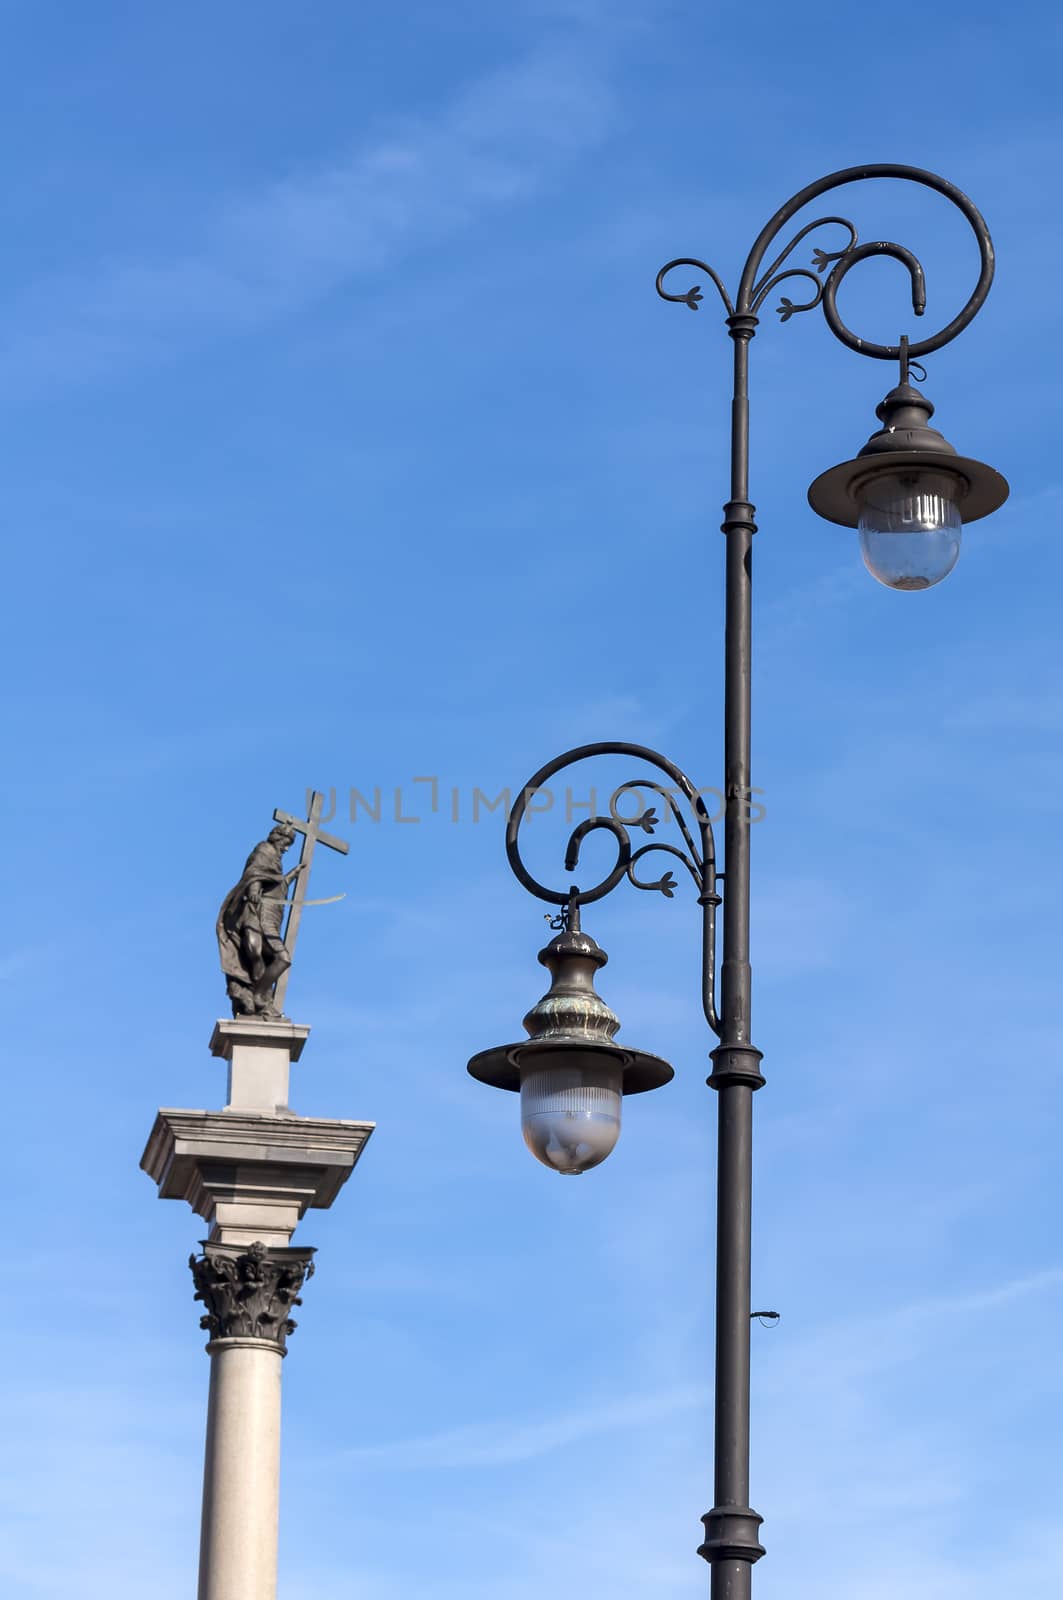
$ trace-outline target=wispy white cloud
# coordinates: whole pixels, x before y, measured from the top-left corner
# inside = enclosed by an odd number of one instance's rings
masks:
[[[803,1373],[802,1381],[834,1387],[847,1377],[861,1377],[915,1358],[941,1324],[998,1310],[1030,1297],[1058,1289],[1063,1283],[1063,1267],[1049,1267],[999,1284],[962,1293],[930,1297],[889,1310],[875,1311],[856,1317],[843,1317],[787,1350],[785,1368],[780,1367],[775,1375],[779,1385],[791,1386],[797,1369]]]
[[[431,118],[407,119],[332,162],[270,183],[254,194],[233,199],[203,221],[199,238],[173,261],[123,259],[120,239],[114,257],[91,273],[46,281],[8,311],[1,351],[8,380],[85,378],[219,336],[238,333],[307,305],[353,276],[373,273],[531,194],[569,161],[605,138],[612,113],[605,53],[559,42],[469,85]],[[394,292],[414,296],[423,260]]]
[[[553,1416],[545,1421],[503,1421],[468,1425],[418,1438],[358,1447],[342,1452],[340,1458],[345,1464],[392,1468],[398,1470],[477,1468],[521,1462],[544,1456],[589,1436],[652,1425],[705,1402],[706,1390],[685,1388],[629,1397],[612,1405],[583,1409]]]

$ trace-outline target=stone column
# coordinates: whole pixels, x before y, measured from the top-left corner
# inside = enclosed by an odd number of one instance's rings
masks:
[[[288,1334],[296,1328],[288,1309],[300,1303],[298,1291],[313,1269],[312,1250],[270,1248],[257,1242],[246,1248],[205,1243],[203,1257],[190,1257],[197,1297],[207,1308],[200,1325],[212,1335],[206,1349],[211,1358],[200,1553],[198,1600],[276,1600],[280,1464],[281,1370]]]
[[[300,1056],[310,1029],[285,1021],[236,1019],[217,1023],[209,1045],[214,1056],[228,1063],[227,1103],[219,1110],[159,1110],[141,1162],[163,1199],[185,1200],[211,1229],[200,1256],[190,1258],[211,1363],[200,1550],[199,1600],[275,1600],[277,1574],[281,1393],[281,1367],[302,1285],[313,1270],[313,1249],[290,1247],[292,1235],[308,1208],[329,1209],[350,1175],[373,1129],[373,1123],[299,1116],[288,1105],[290,1067]]]

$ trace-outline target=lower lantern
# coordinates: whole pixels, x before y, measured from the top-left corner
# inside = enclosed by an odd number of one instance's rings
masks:
[[[530,1151],[545,1166],[564,1175],[576,1175],[601,1164],[614,1148],[620,1133],[622,1096],[659,1088],[674,1077],[673,1068],[659,1057],[614,1043],[620,1020],[595,991],[594,974],[609,958],[594,939],[574,925],[562,932],[539,953],[538,960],[551,971],[552,986],[523,1019],[529,1040],[480,1052],[468,1064],[468,1072],[479,1081],[520,1094],[522,1134]]]

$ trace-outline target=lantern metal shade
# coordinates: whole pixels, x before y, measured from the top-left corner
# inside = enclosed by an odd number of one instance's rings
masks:
[[[859,523],[863,491],[873,478],[905,472],[929,471],[952,474],[958,481],[956,500],[963,524],[978,520],[997,510],[1007,500],[1010,490],[1007,481],[991,467],[974,459],[928,452],[900,451],[870,459],[863,455],[829,469],[815,480],[807,492],[810,505],[823,519],[854,529]]]
[[[933,404],[906,381],[892,390],[875,410],[883,424],[854,459],[838,464],[818,476],[807,491],[810,505],[823,519],[854,529],[860,522],[863,492],[873,478],[921,472],[947,473],[956,480],[955,501],[964,524],[984,518],[1005,503],[1010,491],[1006,479],[986,463],[960,456],[938,431],[926,425],[934,410]]]
[[[625,1096],[640,1093],[663,1086],[674,1078],[674,1070],[666,1060],[648,1053],[623,1047],[602,1039],[591,1040],[555,1035],[496,1047],[480,1052],[469,1061],[467,1069],[470,1075],[479,1081],[500,1089],[519,1091],[522,1068],[544,1068],[550,1066],[550,1053],[585,1056],[587,1066],[593,1065],[596,1059],[619,1061],[622,1073],[622,1092]]]
[[[539,953],[538,960],[551,972],[551,988],[531,1009],[523,1021],[530,1038],[477,1053],[468,1063],[468,1073],[479,1081],[503,1090],[520,1091],[522,1070],[542,1070],[579,1056],[581,1065],[592,1069],[597,1063],[621,1070],[622,1095],[641,1093],[665,1085],[675,1076],[672,1066],[655,1055],[616,1044],[612,1038],[620,1026],[619,1019],[594,989],[595,972],[607,963],[607,955],[592,937],[578,929],[578,908],[569,925]]]

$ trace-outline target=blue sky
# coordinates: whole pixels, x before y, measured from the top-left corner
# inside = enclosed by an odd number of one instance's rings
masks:
[[[924,596],[889,594],[864,574],[853,539],[807,510],[806,483],[864,442],[890,371],[841,349],[816,315],[764,323],[753,353],[753,499],[758,503],[754,775],[768,810],[754,837],[755,1030],[769,1082],[757,1099],[754,1297],[783,1312],[775,1331],[754,1328],[753,1502],[766,1518],[757,1600],[972,1600],[1053,1592],[1063,1581],[1060,1511],[1058,858],[1063,694],[1059,665],[1058,220],[1060,19],[1045,5],[806,9],[564,0],[368,9],[334,3],[165,7],[2,5],[0,358],[8,601],[4,634],[6,785],[9,1286],[0,1578],[31,1600],[189,1594],[194,1580],[207,1368],[185,1258],[203,1230],[184,1206],[159,1204],[137,1163],[157,1105],[218,1106],[225,1084],[205,1045],[224,1003],[213,938],[215,910],[276,805],[298,810],[308,786],[335,787],[348,860],[321,859],[314,890],[348,898],[307,916],[288,1009],[315,1030],[292,1087],[301,1112],[377,1120],[378,1130],[342,1200],[296,1236],[321,1251],[286,1368],[283,1600],[511,1600],[704,1596],[708,1573],[693,1553],[710,1496],[713,1103],[697,1006],[697,908],[627,891],[585,918],[612,958],[600,984],[630,1040],[675,1062],[676,1083],[629,1106],[618,1151],[577,1186],[551,1178],[522,1149],[515,1102],[466,1078],[467,1056],[511,1036],[543,987],[541,910],[508,876],[498,818],[471,819],[471,791],[515,787],[566,745],[612,737],[656,744],[706,786],[720,783],[722,572],[730,346],[709,300],[697,318],[654,297],[653,274],[669,256],[704,255],[733,285],[754,234],[787,195],[823,172],[870,160],[927,165],[966,188],[991,223],[1000,269],[988,306],[959,342],[927,362],[942,431],[1012,480],[1008,507],[968,533],[956,573]],[[977,269],[963,221],[934,196],[876,183],[838,197],[864,238],[898,238],[926,263],[931,321],[953,315]],[[884,342],[908,328],[902,272],[890,262],[857,268],[841,294],[852,323]],[[381,822],[342,815],[350,787],[383,790]],[[545,818],[532,851],[560,866],[564,821]]]

